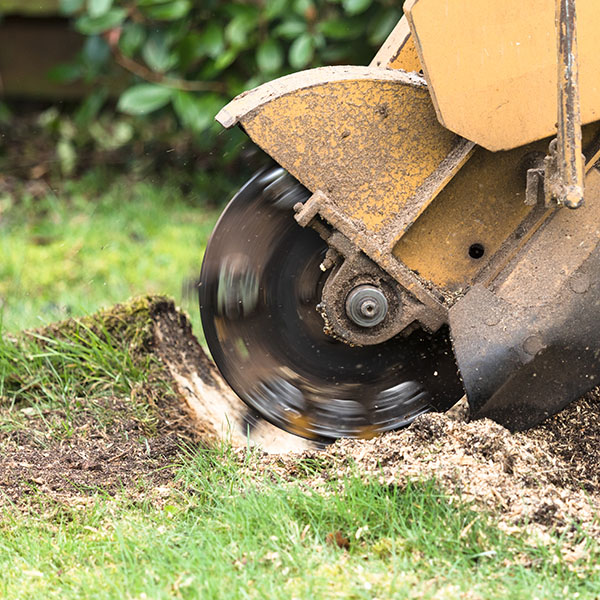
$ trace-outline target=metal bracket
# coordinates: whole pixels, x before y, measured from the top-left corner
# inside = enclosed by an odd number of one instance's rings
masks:
[[[345,234],[344,223],[332,218],[329,199],[323,192],[317,191],[305,202],[295,206],[295,218],[299,225],[315,229],[335,253],[329,251],[322,265],[323,269],[333,268],[323,291],[322,314],[332,334],[354,344],[368,345],[382,342],[405,330],[410,331],[413,323],[417,321],[428,331],[435,332],[447,321],[447,308],[435,294],[434,290],[427,289],[415,274],[391,255],[386,255],[385,268],[381,266],[383,252],[373,244],[361,244],[361,248]],[[345,313],[345,296],[358,284],[377,283],[384,289],[389,303],[393,308],[382,324],[367,331],[352,325]]]
[[[581,118],[578,76],[577,30],[575,0],[556,0],[556,10],[558,83],[557,138],[550,143],[548,156],[545,161],[545,202],[548,207],[554,202],[572,209],[579,208],[584,202],[584,165],[585,161],[582,151]]]

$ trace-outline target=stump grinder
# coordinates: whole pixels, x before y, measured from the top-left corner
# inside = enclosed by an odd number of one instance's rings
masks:
[[[254,176],[230,202],[216,226],[206,250],[200,281],[200,306],[207,343],[224,378],[255,413],[287,431],[322,442],[341,437],[365,437],[406,425],[426,410],[446,411],[466,393],[472,418],[489,417],[516,431],[535,425],[600,383],[600,172],[595,166],[600,156],[600,2],[596,0],[406,0],[402,18],[369,66],[328,66],[288,75],[238,96],[216,116],[224,127],[240,126],[275,162]]]

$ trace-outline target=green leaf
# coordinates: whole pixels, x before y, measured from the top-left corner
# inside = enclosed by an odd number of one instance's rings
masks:
[[[267,2],[265,2],[265,14],[266,18],[270,20],[279,17],[288,12],[290,8],[289,5],[288,0],[270,0]]]
[[[301,69],[307,66],[312,60],[314,53],[314,41],[312,36],[308,33],[304,33],[293,42],[290,48],[288,58],[291,66],[296,69]]]
[[[315,49],[323,49],[326,47],[327,43],[325,36],[320,32],[316,31],[317,32],[313,33],[313,37]]]
[[[173,47],[173,52],[176,57],[176,65],[179,72],[184,73],[193,65],[206,56],[203,45],[200,39],[200,34],[194,31],[186,31]]]
[[[248,45],[250,34],[253,33],[256,27],[258,19],[258,14],[253,12],[254,13],[242,13],[235,17],[227,26],[225,30],[225,36],[228,42],[233,46],[240,47],[244,47]]]
[[[118,26],[124,21],[127,15],[127,11],[122,8],[113,8],[101,16],[97,17],[93,17],[86,15],[79,17],[75,24],[76,29],[81,33],[85,35],[95,35]]]
[[[225,69],[231,65],[236,59],[238,55],[238,50],[235,48],[231,48],[220,55],[215,61],[213,65],[215,72],[219,72]]]
[[[84,4],[84,0],[60,0],[59,5],[59,11],[63,14],[68,14],[66,15],[72,14],[81,10]]]
[[[364,25],[362,20],[355,20],[340,18],[342,19],[332,19],[322,22],[317,25],[317,30],[330,39],[343,40],[355,39],[361,36],[364,30]]]
[[[286,39],[295,39],[307,31],[307,25],[305,21],[296,19],[285,21],[274,29],[274,35]]]
[[[197,48],[198,56],[208,56],[212,58],[216,58],[220,55],[224,48],[224,37],[222,27],[211,21],[200,34],[197,39]]]
[[[88,14],[92,17],[99,17],[105,14],[112,6],[114,0],[87,0]]]
[[[281,67],[283,63],[283,52],[281,47],[275,39],[271,38],[259,46],[256,56],[258,66],[260,71],[266,73],[272,73],[278,71]]]
[[[164,72],[173,67],[177,57],[171,53],[166,37],[163,32],[159,31],[152,34],[148,40],[144,45],[141,52],[143,58],[150,68],[156,72]]]
[[[231,18],[244,17],[249,19],[251,18],[257,20],[260,15],[260,11],[258,7],[247,3],[222,2],[225,12],[231,16]],[[255,3],[259,5],[259,2]]]
[[[372,2],[372,0],[343,0],[342,4],[347,14],[354,15],[359,14],[363,12],[368,9]]]
[[[115,150],[122,147],[130,141],[134,134],[134,129],[131,124],[124,121],[116,121],[107,126],[98,121],[93,121],[89,127],[89,132],[91,136],[102,150]]]
[[[119,39],[119,47],[124,55],[131,57],[140,49],[146,38],[146,30],[141,24],[135,23],[125,23],[123,27],[121,35]]]
[[[216,114],[223,104],[223,102],[217,95],[211,94],[206,94],[198,96],[188,92],[178,91],[174,93],[172,100],[173,107],[183,126],[195,132],[201,132],[207,129],[212,123]]]
[[[110,49],[106,41],[101,37],[97,35],[89,37],[85,42],[82,52],[82,57],[86,66],[92,69],[94,73],[98,73],[101,67],[106,64],[110,56]]]
[[[314,6],[312,0],[294,0],[293,5],[293,9],[295,13],[301,16],[305,16],[307,12],[311,10]]]
[[[47,76],[50,81],[61,84],[70,83],[80,78],[82,74],[81,65],[74,63],[68,63],[66,64],[60,64],[50,69]]]
[[[60,115],[59,111],[56,106],[52,106],[44,111],[38,116],[37,121],[38,125],[44,129],[50,132],[54,133],[58,131],[58,127],[60,120]]]
[[[86,98],[78,108],[74,116],[74,120],[77,126],[80,127],[87,125],[94,119],[95,119],[106,100],[108,95],[106,88],[99,88],[86,97]]]
[[[170,2],[152,5],[141,8],[142,12],[151,19],[160,20],[166,20],[170,21],[180,19],[186,16],[189,12],[191,8],[191,4],[190,0],[174,0]]]
[[[373,45],[380,45],[387,37],[391,32],[401,17],[401,12],[394,9],[382,9],[369,25],[368,30],[368,36],[369,42]]]
[[[136,85],[126,90],[120,97],[117,106],[118,110],[125,113],[133,115],[145,115],[161,108],[168,104],[173,94],[173,90],[157,84],[152,84],[147,83]]]
[[[58,141],[56,149],[60,167],[63,175],[71,175],[76,167],[77,155],[74,147],[70,140],[62,139]]]

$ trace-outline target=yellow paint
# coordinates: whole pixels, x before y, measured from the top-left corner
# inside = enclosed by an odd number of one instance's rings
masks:
[[[529,234],[525,229],[521,241],[507,243],[511,236],[530,214],[533,208],[525,204],[525,156],[533,151],[545,155],[549,140],[544,139],[507,151],[494,153],[479,147],[444,188],[415,204],[419,189],[451,151],[457,148],[457,136],[439,124],[429,91],[417,77],[398,71],[368,67],[328,67],[287,76],[242,95],[227,106],[217,118],[228,127],[239,122],[254,141],[313,192],[321,191],[328,200],[319,211],[333,227],[341,231],[387,271],[393,273],[393,264],[399,261],[441,290],[455,292],[468,289],[499,249],[514,254]],[[390,68],[401,55],[389,40],[378,56]],[[407,231],[398,226],[398,215],[415,211],[415,207],[422,211]],[[396,32],[408,62],[411,37],[400,27]],[[468,254],[473,243],[484,246],[484,256],[477,260]],[[599,128],[590,124],[586,140],[588,144]],[[513,136],[521,133],[518,128],[494,133]],[[529,106],[532,122],[538,118],[535,107]],[[473,120],[481,126],[481,115],[474,115]],[[556,89],[551,95],[556,109]],[[448,68],[448,78],[456,71]]]
[[[555,3],[551,0],[408,0],[404,7],[438,114],[441,123],[453,131],[491,150],[511,149],[556,133],[557,109],[557,50],[555,26]],[[582,122],[587,123],[600,119],[600,2],[596,0],[577,0],[579,63],[579,76]]]
[[[525,173],[519,169],[519,162],[525,154],[533,149],[543,151],[547,145],[543,143],[534,148],[498,153],[492,153],[480,147],[458,174],[444,189],[394,247],[393,254],[410,268],[439,287],[452,291],[465,289],[506,239],[532,209],[525,204]],[[478,260],[469,257],[469,249],[472,244],[482,244],[485,250],[484,256]]]
[[[550,140],[546,139],[529,145],[509,151],[494,153],[478,147],[469,161],[428,207],[415,223],[398,241],[392,253],[411,269],[440,288],[450,291],[466,290],[494,255],[529,214],[533,208],[525,204],[526,156],[535,151],[542,156],[546,153]],[[584,148],[592,144],[594,139],[600,134],[600,125],[587,125],[583,131]],[[485,251],[483,258],[474,259],[469,256],[469,249],[472,244],[481,244]],[[526,240],[528,234],[524,231],[521,243]]]
[[[349,217],[355,229],[376,233],[383,231],[412,198],[418,188],[448,154],[456,142],[456,136],[439,125],[426,87],[415,77],[397,71],[358,68],[357,76],[315,84],[310,78],[311,71],[298,75],[297,86],[289,85],[287,93],[270,96],[263,91],[261,97],[269,98],[238,118],[250,137],[280,164],[312,191],[322,190],[340,214]]]
[[[364,425],[357,436],[363,439],[372,439],[381,433],[381,429],[374,425]]]
[[[421,66],[416,48],[413,40],[411,36],[409,25],[406,17],[402,17],[371,62],[371,66],[384,67],[392,69],[400,69],[410,72],[421,72]]]
[[[288,419],[286,428],[290,433],[310,439],[316,439],[317,435],[313,432],[314,424],[309,415],[299,414],[293,414]]]
[[[397,69],[402,69],[406,71],[413,71],[417,72],[421,71],[421,65],[413,37],[409,37],[396,56],[387,64],[388,68]]]

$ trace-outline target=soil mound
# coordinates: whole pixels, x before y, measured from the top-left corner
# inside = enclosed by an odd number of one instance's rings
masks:
[[[309,448],[311,443],[279,430],[252,414],[226,385],[194,336],[186,316],[168,299],[160,297],[143,297],[81,319],[72,319],[4,341],[2,361],[9,371],[1,373],[0,420],[0,501],[20,502],[38,492],[65,499],[100,491],[108,493],[141,491],[141,480],[150,489],[158,489],[172,480],[175,469],[181,462],[182,447],[209,446],[226,440],[240,448],[258,444],[266,451],[284,452]],[[118,374],[119,365],[112,361],[113,375],[105,368],[99,375],[90,361],[98,349],[128,359],[129,367],[143,375],[125,391],[114,382],[128,375]],[[73,372],[82,380],[74,386],[67,386],[63,380],[70,378],[63,371]],[[28,356],[50,356],[45,360],[30,362]],[[52,345],[56,340],[62,344],[59,353]]]
[[[153,490],[170,483],[183,446],[206,446],[228,440],[245,458],[249,444],[260,448],[255,461],[242,461],[253,474],[276,473],[281,479],[317,487],[330,477],[359,473],[378,478],[387,485],[400,485],[408,480],[437,479],[448,492],[500,515],[506,528],[528,523],[541,528],[571,527],[574,522],[596,532],[596,517],[600,504],[600,395],[597,389],[533,430],[515,435],[492,421],[469,422],[464,401],[448,413],[422,415],[409,428],[367,440],[341,440],[321,450],[306,441],[278,430],[251,413],[229,389],[193,335],[187,318],[167,298],[146,296],[84,319],[66,321],[35,333],[40,340],[65,339],[83,327],[87,335],[109,336],[115,352],[125,350],[131,361],[147,374],[145,380],[134,385],[127,395],[109,394],[96,382],[78,396],[67,399],[66,405],[41,408],[22,399],[20,390],[31,390],[42,377],[34,373],[29,381],[9,374],[4,386],[16,385],[14,394],[2,397],[0,404],[0,494],[16,503],[35,490],[63,498],[99,489],[110,492],[139,489],[141,476]],[[69,434],[61,430],[68,422]],[[40,402],[45,391],[40,387]]]

